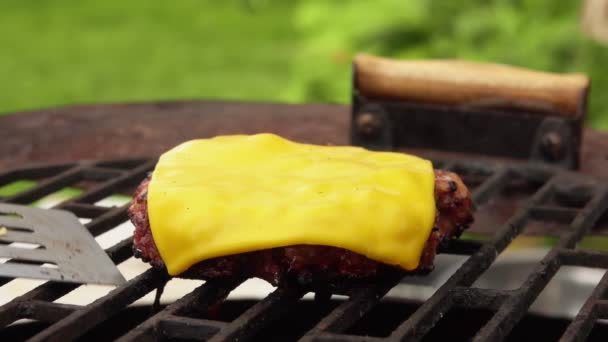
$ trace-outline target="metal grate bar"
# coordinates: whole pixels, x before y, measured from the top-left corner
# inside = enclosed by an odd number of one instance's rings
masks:
[[[29,341],[42,341],[53,336],[61,336],[65,340],[71,340],[79,337],[89,330],[117,312],[137,299],[145,295],[154,289],[163,286],[169,279],[165,272],[154,269],[150,269],[112,291],[108,295],[101,298],[86,307],[74,312],[64,319],[42,331]]]
[[[575,218],[578,213],[578,209],[553,206],[545,206],[541,205],[532,207],[530,211],[530,217],[534,219],[546,221],[550,221],[567,224],[571,222]]]
[[[248,339],[252,336],[288,310],[291,306],[299,300],[305,293],[302,289],[286,288],[279,288],[260,302],[259,302],[247,310],[236,319],[225,327],[216,335],[209,340],[210,342],[231,341],[243,341]]]
[[[498,253],[502,252],[523,230],[530,216],[531,208],[546,201],[554,194],[555,178],[550,178],[538,191],[511,217],[507,223],[500,227],[492,240],[487,244],[490,246],[494,246],[497,254]],[[493,262],[494,258],[490,261]]]
[[[312,341],[319,342],[377,342],[384,341],[383,338],[368,336],[357,336],[340,334],[328,333],[322,333],[312,339]]]
[[[452,290],[452,299],[455,306],[457,306],[472,309],[484,309],[497,310],[504,301],[507,298],[511,295],[512,291],[506,290],[501,290],[477,288],[457,287]]]
[[[19,302],[12,301],[0,307],[0,329],[5,327],[18,319],[22,318],[22,312]]]
[[[79,165],[74,163],[68,163],[66,164],[49,165],[37,166],[32,166],[20,169],[15,169],[6,171],[0,174],[0,186],[10,182],[23,179],[37,179],[45,177],[55,176],[57,174],[65,171]]]
[[[453,304],[453,298],[447,294],[451,293],[447,284],[438,289],[433,296],[422,305],[404,322],[395,329],[391,334],[389,338],[392,340],[418,340],[432,328],[440,319],[443,315],[449,311]],[[420,330],[416,329],[417,326]]]
[[[577,266],[600,268],[608,269],[608,253],[604,252],[589,251],[583,250],[559,249],[559,255],[564,265]]]
[[[164,337],[172,339],[208,340],[226,326],[226,323],[214,321],[169,315],[159,322],[158,330]]]
[[[133,237],[128,237],[110,248],[105,250],[108,255],[117,265],[128,259],[132,256],[132,243]]]
[[[33,188],[25,191],[13,196],[5,198],[3,201],[17,204],[27,204],[59,190],[81,179],[82,175],[81,173],[83,168],[80,166],[76,166],[41,182]]]
[[[523,178],[533,182],[542,183],[556,174],[555,169],[542,165],[535,164],[537,165],[522,165],[515,167],[510,167],[511,172],[517,177]]]
[[[466,240],[452,240],[449,244],[445,249],[440,246],[439,253],[444,253],[462,255],[471,255],[479,251],[479,250],[484,244],[478,241]]]
[[[0,307],[0,327],[3,327],[11,323],[20,317],[11,317],[12,308],[13,306],[18,308],[22,303],[35,300],[46,301],[52,301],[57,299],[78,287],[77,284],[53,282],[47,282],[16,298]]]
[[[72,212],[79,217],[93,219],[98,217],[109,211],[111,208],[97,206],[89,204],[70,202],[59,206],[60,210],[61,209],[67,210]]]
[[[128,210],[129,204],[126,204],[120,207],[113,208],[96,218],[89,222],[85,225],[90,232],[95,236],[99,235],[111,229],[124,222],[128,219]]]
[[[596,189],[596,193],[592,198],[579,213],[570,226],[569,233],[561,238],[558,244],[559,247],[569,248],[573,248],[576,244],[588,231],[592,229],[595,224],[608,207],[608,190],[606,186],[603,186]]]
[[[490,266],[497,256],[523,229],[528,218],[530,207],[546,200],[553,193],[554,179],[550,179],[531,197],[527,204],[521,207],[498,231],[495,237],[484,244],[480,250],[467,259],[463,265],[415,312],[404,322],[393,331],[389,338],[396,340],[418,340],[428,332],[451,307],[453,303],[451,299],[451,289],[457,286],[469,286]]]
[[[446,161],[431,160],[434,168],[435,169],[452,170],[454,167],[454,163]]]
[[[602,299],[598,300],[597,300],[594,307],[594,311],[596,311],[599,319],[608,319],[608,300]],[[605,297],[606,293],[605,289],[603,294],[602,295],[601,293],[599,298]],[[605,287],[603,288],[606,289]]]
[[[574,245],[583,235],[587,231],[593,226],[605,210],[607,205],[607,194],[606,190],[603,186],[580,212],[570,226],[571,233],[563,236],[557,246],[550,252],[545,257],[526,280],[520,289],[506,300],[504,304],[489,321],[478,333],[475,337],[474,341],[499,341],[503,340],[516,324],[526,313],[528,308],[557,271],[561,265],[561,261],[558,252],[558,248]]]
[[[488,200],[495,194],[499,191],[507,184],[506,180],[511,176],[511,172],[507,169],[501,169],[497,171],[489,178],[479,187],[473,192],[473,200],[475,204],[479,206],[484,203]]]
[[[45,322],[57,322],[80,308],[81,306],[47,302],[45,301],[33,301],[20,304],[21,310],[21,318],[27,318]]]
[[[93,164],[97,167],[113,169],[118,170],[131,170],[139,165],[150,161],[150,159],[117,159],[115,160],[103,161],[99,161]]]
[[[591,331],[596,319],[598,318],[599,308],[597,305],[598,300],[602,299],[608,292],[608,272],[605,272],[602,278],[575,318],[570,324],[563,335],[560,341],[564,342],[585,340]]]
[[[465,173],[478,174],[491,175],[498,170],[504,167],[500,165],[491,165],[483,163],[473,160],[452,160],[450,163],[451,166],[450,169],[458,173]]]
[[[515,325],[526,313],[528,308],[555,274],[561,265],[555,249],[547,255],[534,270],[526,280],[523,285],[510,296],[490,320],[478,333],[475,337],[474,341],[502,341]]]
[[[113,178],[118,177],[126,173],[126,171],[118,169],[97,166],[88,167],[83,170],[83,177],[89,180],[100,181],[104,181]]]
[[[121,176],[111,179],[80,195],[68,200],[69,202],[86,203],[90,204],[102,199],[113,194],[115,192],[121,187],[131,184],[133,184],[142,179],[155,166],[156,162],[155,160],[146,162],[130,171],[121,175]]]
[[[363,289],[358,290],[353,293],[348,300],[338,306],[324,318],[303,337],[301,341],[311,341],[324,332],[341,332],[350,328],[361,318],[374,307],[381,298],[393,287],[399,283],[401,279],[399,278],[378,285]]]
[[[160,323],[163,320],[174,315],[182,314],[189,309],[194,308],[201,310],[221,301],[235,288],[244,280],[240,279],[238,280],[229,280],[225,282],[215,281],[217,282],[207,282],[188,294],[145,321],[125,335],[121,337],[118,341],[136,341],[154,339],[157,334]],[[170,329],[171,327],[165,326],[164,331],[170,336],[174,335],[178,333]]]

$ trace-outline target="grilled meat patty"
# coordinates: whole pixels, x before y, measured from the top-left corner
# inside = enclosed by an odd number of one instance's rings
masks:
[[[296,282],[301,285],[310,286],[324,286],[376,278],[405,271],[398,267],[384,264],[342,248],[316,245],[294,245],[214,258],[197,263],[179,277],[209,280],[239,276],[247,278],[256,277],[264,279],[276,286]],[[435,225],[425,245],[418,268],[411,273],[425,273],[433,270],[433,262],[438,246],[460,235],[470,224],[473,220],[472,212],[473,208],[470,193],[458,175],[447,171],[435,170],[435,198],[437,210]],[[134,239],[134,255],[156,267],[163,268],[164,264],[153,239],[148,217],[147,202],[147,189],[151,178],[147,177],[137,188],[129,210],[129,217],[135,226]]]

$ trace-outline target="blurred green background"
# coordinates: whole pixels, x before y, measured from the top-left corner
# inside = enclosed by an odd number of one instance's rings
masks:
[[[608,90],[608,48],[585,38],[580,29],[581,0],[460,0],[311,1],[235,0],[220,1],[202,0],[157,1],[141,0],[126,1],[114,0],[99,1],[1,0],[0,5],[0,113],[71,104],[184,99],[212,99],[299,102],[327,102],[348,103],[350,91],[350,61],[354,54],[361,51],[397,58],[455,58],[506,63],[547,71],[588,73],[593,79],[588,123],[597,128],[608,128],[608,98],[602,95]]]

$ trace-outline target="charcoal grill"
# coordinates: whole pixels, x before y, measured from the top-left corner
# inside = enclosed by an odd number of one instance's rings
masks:
[[[477,221],[467,239],[456,241],[441,253],[465,256],[467,260],[425,301],[405,298],[386,301],[385,295],[404,280],[394,278],[372,286],[353,288],[337,294],[316,293],[313,300],[301,300],[308,291],[300,288],[277,289],[260,300],[229,300],[218,306],[243,280],[205,283],[172,303],[141,307],[128,305],[149,293],[162,289],[170,280],[166,274],[150,268],[86,306],[55,303],[57,299],[80,287],[76,284],[47,282],[13,299],[0,307],[0,334],[17,339],[48,340],[96,339],[145,340],[226,340],[379,341],[452,339],[484,341],[561,338],[565,341],[600,339],[608,333],[608,328],[599,320],[608,318],[608,273],[604,275],[573,319],[541,317],[527,310],[561,267],[570,265],[607,269],[608,252],[584,249],[578,242],[590,235],[602,235],[607,233],[608,182],[604,181],[606,160],[595,147],[604,146],[608,139],[606,135],[586,129],[582,152],[581,172],[575,172],[536,163],[506,164],[497,159],[472,155],[419,152],[434,159],[435,166],[458,172],[472,188],[479,211]],[[271,131],[301,142],[348,144],[350,111],[348,107],[325,105],[283,105],[207,102],[170,103],[71,107],[0,117],[0,129],[6,141],[0,148],[0,178],[0,185],[26,179],[36,181],[36,185],[19,193],[3,197],[1,202],[28,204],[66,187],[81,187],[82,193],[55,206],[90,220],[85,226],[97,237],[127,220],[127,205],[106,208],[95,203],[115,193],[131,194],[134,188],[155,165],[155,158],[129,159],[125,157],[156,155],[179,142],[190,138],[220,134]],[[493,265],[494,260],[521,234],[557,236],[556,242],[518,288],[506,290],[477,287],[475,281]],[[132,257],[130,238],[107,248],[107,253],[117,265]],[[0,291],[13,279],[0,279]],[[20,319],[30,319],[34,322],[10,325]]]

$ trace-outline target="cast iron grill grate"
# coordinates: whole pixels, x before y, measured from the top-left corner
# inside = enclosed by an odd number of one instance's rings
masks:
[[[352,328],[375,308],[386,293],[399,283],[400,279],[389,279],[373,286],[354,288],[340,294],[349,298],[314,317],[314,324],[295,338],[304,341],[376,341],[421,340],[452,310],[482,310],[489,314],[472,337],[477,341],[494,341],[506,339],[526,315],[530,306],[561,266],[576,266],[608,268],[608,253],[578,249],[576,244],[592,230],[596,233],[603,230],[596,224],[608,206],[608,183],[552,168],[524,164],[515,166],[465,161],[453,162],[436,161],[435,166],[458,172],[473,188],[474,199],[480,213],[516,180],[535,185],[533,190],[520,201],[502,225],[475,227],[477,231],[493,234],[486,240],[456,240],[443,252],[468,256],[462,266],[427,300],[414,306],[411,313],[401,321],[384,337],[373,337]],[[237,317],[229,321],[216,320],[197,313],[213,308],[245,280],[227,282],[207,282],[165,307],[145,315],[141,321],[127,328],[120,337],[121,341],[175,339],[220,341],[256,339],[257,334],[273,327],[277,320],[299,314],[293,308],[307,291],[296,288],[277,289],[265,298],[256,302]],[[127,220],[127,204],[116,207],[105,207],[94,204],[115,193],[129,194],[155,165],[155,160],[129,160],[106,162],[82,162],[58,165],[45,165],[12,170],[0,174],[0,186],[26,179],[39,180],[32,188],[0,197],[1,203],[30,204],[63,188],[78,184],[85,189],[76,196],[54,206],[71,211],[81,218],[91,219],[85,226],[96,236],[108,231]],[[0,307],[0,334],[12,323],[20,319],[31,319],[44,324],[31,340],[67,340],[78,339],[95,330],[113,329],[117,317],[126,312],[127,306],[147,294],[164,286],[170,279],[160,271],[149,269],[88,305],[71,305],[53,302],[82,285],[46,282]],[[559,241],[536,266],[519,288],[511,290],[488,289],[473,287],[474,282],[490,267],[496,258],[524,229],[530,220],[545,222],[558,222],[568,227],[557,232]],[[605,274],[574,319],[569,323],[562,336],[563,341],[585,340],[599,319],[608,319],[608,300],[604,296],[608,289],[608,274]],[[132,257],[130,237],[107,249],[107,253],[117,265]],[[317,294],[316,299],[319,305],[327,301],[328,294]],[[0,278],[0,292],[13,278]],[[541,228],[537,233],[548,233]]]

